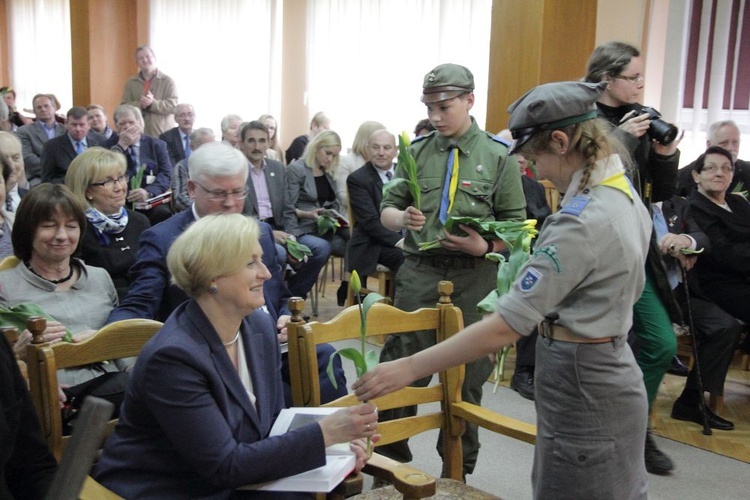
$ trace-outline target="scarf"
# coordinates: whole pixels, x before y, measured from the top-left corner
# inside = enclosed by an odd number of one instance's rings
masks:
[[[98,241],[104,246],[110,246],[110,234],[119,234],[126,228],[128,221],[128,215],[126,210],[123,206],[118,214],[109,215],[105,215],[93,207],[86,209],[86,217],[88,221],[94,228]]]

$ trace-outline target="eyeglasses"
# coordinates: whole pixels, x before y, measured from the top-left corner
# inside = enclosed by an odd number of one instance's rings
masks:
[[[248,193],[247,188],[240,189],[236,190],[230,192],[222,190],[210,190],[206,188],[201,184],[196,181],[192,181],[200,187],[208,194],[208,198],[212,201],[222,201],[226,200],[230,196],[236,200],[242,200],[246,198]]]
[[[109,178],[104,181],[100,182],[90,183],[89,186],[96,186],[101,187],[110,188],[114,187],[115,183],[122,183],[126,182],[126,175],[121,175],[116,178]]]
[[[625,80],[631,83],[643,83],[645,79],[644,75],[638,74],[634,76],[630,76],[618,75],[613,78]]]
[[[707,172],[713,174],[717,173],[720,169],[722,173],[730,173],[734,170],[732,166],[728,165],[717,165],[712,164],[706,165],[701,169],[701,172]]]

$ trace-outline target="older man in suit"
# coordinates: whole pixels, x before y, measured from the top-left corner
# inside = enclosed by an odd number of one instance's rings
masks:
[[[99,146],[101,142],[101,136],[90,130],[88,115],[86,108],[76,106],[71,108],[67,113],[66,126],[67,133],[49,140],[44,146],[41,161],[42,182],[47,182],[59,184],[64,183],[68,167],[75,157],[90,147]]]
[[[162,194],[169,190],[171,185],[172,167],[168,154],[166,144],[160,140],[143,134],[143,118],[138,108],[128,105],[121,105],[116,108],[114,115],[115,126],[117,133],[104,143],[104,147],[111,149],[125,155],[127,162],[126,174],[132,180],[138,173],[142,171],[142,179],[140,185],[136,187],[131,185],[127,198],[128,202],[137,203]],[[152,225],[162,221],[170,216],[170,211],[165,204],[143,211],[149,218]]]
[[[265,124],[259,121],[251,121],[243,126],[240,132],[239,147],[250,163],[250,173],[247,180],[248,194],[244,211],[271,225],[274,237],[280,252],[286,260],[286,253],[283,246],[293,236],[283,230],[284,226],[283,216],[285,208],[285,168],[282,163],[264,158],[269,146],[269,133]],[[310,247],[312,254],[307,261],[298,265],[295,274],[289,278],[289,287],[294,295],[305,297],[328,258],[329,253],[314,245]]]
[[[182,103],[176,106],[175,111],[175,119],[177,126],[161,134],[158,138],[166,143],[169,152],[170,160],[173,166],[177,165],[180,161],[188,158],[191,152],[190,137],[195,120],[195,113],[192,104]]]
[[[66,132],[65,126],[57,123],[55,117],[55,104],[53,98],[46,94],[36,94],[32,100],[36,121],[18,128],[17,135],[21,141],[26,174],[29,183],[33,186],[41,182],[41,157],[44,145],[47,141]]]
[[[404,261],[402,248],[403,236],[400,232],[392,231],[384,227],[380,221],[380,205],[383,185],[392,179],[394,167],[393,161],[398,152],[394,135],[386,130],[377,130],[369,137],[368,144],[371,159],[365,165],[348,176],[346,181],[353,225],[353,233],[347,248],[347,258],[349,271],[357,270],[362,280],[362,284],[366,287],[366,277],[376,269],[377,264],[384,265],[395,273]]]
[[[189,161],[190,178],[188,182],[188,190],[193,202],[190,208],[149,229],[142,234],[137,259],[131,270],[133,281],[127,294],[120,304],[110,315],[107,322],[133,318],[144,318],[164,321],[178,305],[187,300],[187,296],[178,288],[170,284],[171,277],[167,268],[166,257],[171,244],[193,222],[203,216],[216,213],[241,213],[248,192],[246,184],[248,173],[247,163],[239,151],[224,143],[213,142],[204,145],[192,155]],[[263,290],[266,299],[265,312],[257,311],[253,314],[269,314],[279,330],[279,341],[286,341],[286,324],[290,317],[287,302],[290,294],[283,282],[283,271],[269,225],[261,223],[260,243],[263,251],[262,260],[271,273],[271,278],[264,283]],[[324,372],[319,379],[328,401],[346,393],[344,373],[339,360],[336,361],[336,375],[339,389],[334,389]],[[320,365],[327,364],[328,357],[319,356]],[[288,370],[281,375],[288,381]]]

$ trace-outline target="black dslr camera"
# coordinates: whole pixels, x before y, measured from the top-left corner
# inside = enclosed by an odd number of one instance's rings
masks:
[[[661,115],[655,108],[636,105],[632,107],[635,112],[633,116],[639,116],[645,114],[649,116],[651,123],[647,132],[649,139],[655,140],[663,145],[669,145],[674,141],[678,133],[678,128],[675,126],[661,119]]]

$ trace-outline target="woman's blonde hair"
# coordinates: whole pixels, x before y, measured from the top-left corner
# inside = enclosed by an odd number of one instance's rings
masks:
[[[342,145],[340,137],[337,133],[331,130],[327,130],[320,133],[310,140],[304,152],[303,157],[306,164],[312,168],[316,163],[316,154],[319,149],[323,147],[341,147]],[[339,154],[334,159],[327,173],[335,176],[339,165]]]
[[[543,130],[533,135],[529,141],[521,147],[518,153],[523,155],[547,152],[552,152],[551,144],[552,140],[551,135],[556,130],[560,130],[569,137],[569,151],[581,154],[585,161],[583,175],[576,192],[582,191],[588,184],[592,173],[596,166],[596,162],[615,154],[619,155],[626,170],[630,162],[630,155],[621,142],[612,135],[611,128],[609,124],[598,118],[589,120],[557,129]]]
[[[167,264],[171,277],[171,282],[192,298],[196,298],[208,292],[212,281],[216,278],[232,274],[240,270],[250,262],[253,253],[259,251],[259,226],[252,218],[239,214],[215,214],[203,217],[194,223],[176,239],[170,248],[167,257]]]
[[[386,127],[382,124],[376,121],[364,121],[359,127],[357,131],[351,148],[351,152],[359,155],[366,159],[369,159],[369,150],[368,146],[370,136],[377,130],[385,129]]]
[[[92,182],[107,176],[115,178],[125,174],[127,165],[124,155],[99,147],[90,147],[76,157],[71,163],[65,177],[65,184],[85,208],[91,206],[86,196],[86,192]]]

